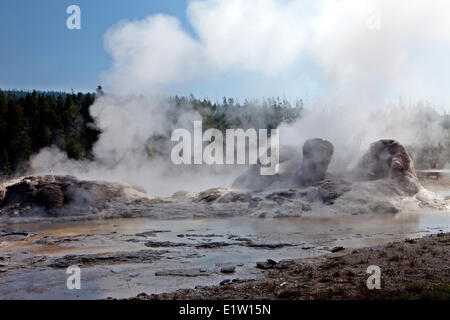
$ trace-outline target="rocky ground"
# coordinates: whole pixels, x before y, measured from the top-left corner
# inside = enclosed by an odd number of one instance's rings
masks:
[[[294,147],[281,147],[280,162],[286,164],[285,170],[271,176],[261,176],[260,172],[261,164],[251,166],[241,176],[237,177],[231,189],[216,188],[200,192],[176,192],[173,196],[166,198],[151,197],[137,187],[121,183],[101,181],[84,181],[71,176],[30,176],[0,184],[0,219],[10,223],[18,219],[59,221],[64,220],[145,217],[164,219],[183,218],[248,216],[265,217],[314,217],[378,214],[396,214],[406,207],[410,210],[426,207],[444,210],[449,209],[449,202],[424,189],[417,176],[410,156],[399,142],[392,140],[380,140],[373,143],[354,169],[339,179],[326,171],[333,155],[333,145],[328,141],[320,139],[310,139],[303,145],[303,155],[298,154]]]
[[[161,219],[197,218],[249,216],[263,218],[358,216],[362,215],[395,214],[405,209],[412,211],[427,208],[442,210],[449,210],[449,201],[438,196],[434,193],[423,188],[413,195],[406,194],[399,183],[393,180],[383,179],[372,181],[359,181],[351,183],[340,179],[326,179],[307,187],[286,188],[257,191],[250,191],[219,188],[211,189],[201,192],[178,192],[167,198],[152,198],[135,188],[123,184],[108,182],[84,181],[68,176],[31,176],[4,184],[0,194],[0,221],[7,223],[26,222],[92,220],[118,218],[132,218],[141,217]]]
[[[338,178],[326,171],[333,155],[333,146],[330,142],[320,139],[309,139],[303,147],[303,156],[299,155],[292,147],[280,149],[280,163],[288,164],[283,171],[271,176],[260,176],[260,164],[252,166],[234,181],[232,189],[218,188],[211,189],[201,192],[177,192],[168,198],[159,198],[148,195],[137,187],[122,183],[99,181],[84,181],[71,176],[30,176],[0,184],[0,221],[8,223],[31,221],[62,221],[145,217],[161,219],[227,217],[244,216],[284,218],[289,217],[323,217],[394,214],[406,209],[409,211],[420,210],[425,207],[442,210],[450,210],[450,202],[423,188],[417,176],[411,159],[405,148],[398,142],[393,140],[380,140],[372,144],[367,152],[353,170]]]
[[[258,280],[235,280],[223,281],[220,286],[206,287],[199,287],[195,289],[179,290],[173,293],[154,295],[140,294],[133,299],[377,299],[417,299],[450,300],[450,233],[435,235],[415,240],[407,240],[386,245],[374,247],[352,250],[337,248],[333,254],[310,259],[273,261],[261,262],[256,266],[265,270],[265,278]],[[375,289],[369,290],[366,285],[367,278],[371,275],[366,273],[369,265],[378,265],[381,270],[381,289]]]

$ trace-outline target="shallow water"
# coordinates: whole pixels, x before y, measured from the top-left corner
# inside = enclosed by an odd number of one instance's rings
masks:
[[[168,292],[181,288],[218,284],[222,279],[247,278],[258,278],[263,273],[254,267],[256,262],[268,259],[303,258],[329,253],[328,249],[335,246],[343,246],[347,248],[370,246],[407,238],[415,238],[430,234],[449,231],[450,214],[443,212],[424,212],[419,216],[396,215],[397,217],[321,219],[261,219],[245,217],[218,219],[179,220],[123,219],[82,222],[17,224],[9,226],[9,230],[25,230],[36,234],[31,241],[6,244],[2,243],[0,250],[6,253],[22,253],[26,256],[45,256],[50,259],[68,254],[88,254],[106,252],[148,250],[144,243],[148,241],[166,241],[182,243],[189,245],[212,242],[230,242],[235,237],[247,238],[255,243],[272,244],[285,243],[295,245],[276,249],[258,248],[236,245],[211,249],[199,249],[192,246],[161,248],[154,249],[170,251],[162,259],[148,263],[135,263],[82,267],[82,289],[70,291],[66,287],[67,276],[64,270],[47,267],[14,270],[0,276],[0,298],[5,299],[17,298],[68,299],[94,299],[111,297],[120,298],[136,295],[141,292],[152,293]],[[157,270],[204,268],[216,272],[208,276],[192,277],[154,276]],[[39,244],[35,241],[46,236],[60,239],[67,237],[82,237],[76,241],[64,241],[54,244]],[[222,264],[238,265],[235,273],[231,275],[223,275],[219,271]],[[142,237],[135,234],[152,230],[156,232],[154,237]]]

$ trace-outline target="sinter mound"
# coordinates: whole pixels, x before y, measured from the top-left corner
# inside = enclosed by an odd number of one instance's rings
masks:
[[[98,181],[82,181],[72,176],[59,176],[48,175],[44,176],[27,176],[15,183],[1,187],[0,194],[0,212],[10,216],[27,216],[40,215],[49,216],[72,215],[85,215],[106,206],[110,202],[114,200],[121,201],[135,197],[145,197],[145,194],[128,186],[117,183]]]
[[[200,192],[178,192],[168,198],[151,198],[139,190],[126,184],[95,181],[82,181],[70,176],[30,176],[17,181],[10,181],[0,186],[0,217],[43,217],[75,219],[80,216],[84,219],[135,217],[149,217],[161,219],[227,217],[247,215],[259,217],[327,217],[340,215],[383,214],[397,213],[407,206],[409,211],[427,206],[437,209],[448,209],[448,202],[423,188],[416,175],[411,159],[406,150],[401,144],[393,140],[381,140],[373,143],[367,152],[348,176],[348,181],[336,178],[327,171],[334,149],[330,142],[322,139],[309,139],[304,145],[302,154],[291,146],[280,146],[280,172],[272,176],[260,176],[259,164],[252,166],[233,183],[232,189],[216,188]]]

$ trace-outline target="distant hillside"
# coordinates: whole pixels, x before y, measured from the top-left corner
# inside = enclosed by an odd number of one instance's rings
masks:
[[[31,94],[35,91],[37,95],[52,96],[56,98],[56,97],[61,96],[64,98],[70,93],[65,92],[49,91],[29,90],[31,91],[23,90],[3,90],[4,94],[7,96],[14,96],[17,98],[25,98],[27,94]],[[0,90],[2,90],[1,87]]]

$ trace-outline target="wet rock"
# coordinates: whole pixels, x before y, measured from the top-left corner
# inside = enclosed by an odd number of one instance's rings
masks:
[[[305,212],[313,210],[312,209],[312,208],[309,204],[301,202],[300,204],[301,210]]]
[[[247,279],[243,280],[243,279],[236,278],[232,280],[233,285],[234,284],[239,283],[241,283],[253,281],[256,279]]]
[[[86,235],[79,235],[77,236],[72,236],[57,238],[51,237],[53,236],[46,236],[33,241],[33,243],[47,245],[55,245],[57,244],[71,242],[84,240],[86,237]]]
[[[147,231],[145,232],[137,233],[134,235],[141,237],[156,237],[156,233],[152,231]]]
[[[7,187],[5,191],[4,197],[1,203],[1,206],[13,205],[22,203],[25,204],[29,204],[34,202],[38,202],[35,196],[35,189],[31,183],[30,183],[25,179],[17,183]]]
[[[25,231],[10,231],[2,230],[1,232],[0,230],[0,235],[1,237],[6,236],[21,236],[26,237],[30,235],[31,234]]]
[[[206,238],[219,237],[223,237],[223,235],[215,234],[186,234],[187,237],[197,237]]]
[[[335,246],[337,247],[333,247],[330,251],[333,253],[340,252],[338,251],[343,251],[345,248],[341,246]]]
[[[155,260],[161,259],[164,254],[168,253],[168,251],[140,250],[141,251],[129,252],[121,252],[105,253],[81,255],[67,255],[61,258],[57,258],[49,264],[50,267],[57,268],[66,268],[72,265],[86,266],[93,265],[108,265],[128,263],[150,263]]]
[[[212,274],[212,272],[206,269],[202,268],[196,268],[192,269],[181,269],[169,270],[157,271],[154,276],[174,276],[189,277],[208,276]]]
[[[353,179],[363,181],[385,179],[390,179],[396,182],[401,186],[403,191],[410,195],[416,194],[422,187],[418,179],[410,156],[403,146],[396,140],[380,140],[372,144],[369,149],[356,166],[353,173]]]
[[[0,232],[0,238],[1,240],[10,241],[20,241],[28,239],[31,237],[35,236],[37,234],[20,231],[7,231],[3,230],[5,231]]]
[[[160,247],[180,247],[188,245],[185,243],[181,243],[166,241],[149,241],[143,244],[147,247],[150,247],[155,248]]]
[[[389,202],[375,201],[368,206],[368,211],[374,213],[389,213],[394,214],[400,212],[400,209],[393,204]]]
[[[273,269],[277,264],[277,262],[271,259],[269,259],[265,262],[256,262],[256,266],[257,268],[266,270],[267,269]]]
[[[269,199],[276,202],[280,204],[286,201],[291,199],[295,199],[297,196],[297,190],[293,189],[288,189],[290,190],[283,190],[271,193],[264,198]]]
[[[212,188],[214,189],[209,189],[203,192],[199,193],[199,194],[194,200],[194,202],[200,202],[211,203],[215,201],[221,197],[227,190],[222,188]]]
[[[65,214],[64,208],[70,207],[69,214],[85,214],[96,209],[101,209],[113,199],[119,199],[124,202],[137,197],[145,197],[145,195],[134,189],[121,184],[115,183],[95,181],[83,181],[71,176],[58,176],[49,175],[45,176],[28,176],[21,179],[20,181],[7,186],[4,190],[4,196],[0,204],[0,210],[10,216],[14,216],[16,211],[21,216],[26,216],[28,213],[34,215],[46,215],[57,216]]]
[[[151,230],[147,231],[135,234],[136,236],[143,237],[156,237],[157,233],[165,233],[172,232],[169,230]]]
[[[332,204],[334,199],[336,199],[345,193],[351,190],[351,183],[341,180],[324,180],[315,184],[314,187],[317,188],[317,194],[322,202],[326,204]]]
[[[295,244],[289,243],[277,243],[273,244],[269,243],[256,243],[250,242],[245,244],[241,244],[239,245],[244,245],[248,247],[256,248],[269,249],[276,249],[285,247],[289,247],[296,246]]]
[[[30,263],[33,264],[38,264],[46,261],[47,259],[47,257],[45,256],[39,256],[41,255],[33,257]]]
[[[235,179],[232,185],[232,189],[259,191],[270,188],[277,188],[287,186],[292,186],[295,182],[295,178],[292,173],[296,171],[300,167],[301,155],[299,151],[294,146],[286,145],[279,145],[279,157],[280,173],[273,175],[261,175],[261,162],[258,158],[258,164],[250,166],[245,172]]]
[[[250,242],[253,241],[249,238],[234,236],[229,236],[228,238],[233,240],[235,241],[246,242]]]
[[[257,217],[262,219],[266,217],[268,213],[266,212],[261,212],[259,213],[258,213]]]
[[[330,162],[333,154],[334,148],[331,142],[321,139],[310,139],[305,142],[303,149],[303,158],[301,166],[299,173],[299,181],[301,185],[306,186],[311,185],[320,181],[324,179]]]
[[[231,243],[221,242],[211,242],[209,243],[204,243],[196,245],[195,247],[201,249],[206,249],[217,248],[224,247],[232,245]]]
[[[130,239],[125,240],[125,241],[134,243],[138,243],[142,241],[143,240],[133,239],[134,238]]]
[[[236,269],[237,268],[233,265],[228,265],[230,266],[225,266],[220,269],[220,272],[225,273],[234,273]]]
[[[272,269],[273,267],[273,265],[271,265],[266,262],[256,262],[256,266],[257,268],[266,270],[267,269]]]
[[[53,183],[49,183],[51,184],[44,185],[36,191],[36,200],[48,209],[53,208],[61,208],[64,203],[64,194],[62,190],[60,185]]]
[[[220,203],[240,202],[250,202],[252,198],[252,197],[251,193],[244,193],[230,192],[220,197],[217,202]]]

